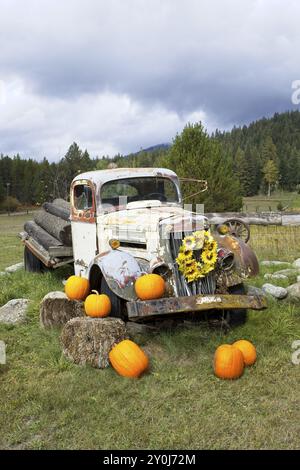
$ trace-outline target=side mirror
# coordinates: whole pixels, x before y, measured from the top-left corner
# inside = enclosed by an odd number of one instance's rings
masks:
[[[193,197],[199,194],[208,190],[208,184],[207,180],[202,180],[191,178],[179,178],[179,181],[185,183],[199,183],[199,190],[196,192],[185,197],[183,200]]]

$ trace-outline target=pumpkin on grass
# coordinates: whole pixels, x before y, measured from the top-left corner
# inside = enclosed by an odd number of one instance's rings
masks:
[[[240,340],[233,343],[233,346],[237,348],[242,352],[244,360],[245,365],[248,366],[253,365],[256,361],[257,355],[255,346],[249,341],[245,340]]]
[[[84,303],[85,312],[87,316],[94,317],[105,317],[109,315],[111,311],[111,302],[109,297],[105,294],[99,294],[97,290],[92,290],[92,294],[88,295]]]
[[[164,294],[166,288],[164,279],[158,274],[145,274],[138,278],[135,283],[135,291],[139,299],[144,300],[149,300],[161,298]]]
[[[68,298],[72,300],[84,300],[89,292],[90,287],[89,285],[89,281],[85,278],[79,276],[73,275],[71,276],[70,276],[66,282],[65,287],[65,292]]]
[[[141,348],[137,344],[130,340],[123,340],[115,346],[112,349],[109,354],[109,359],[114,369],[122,376],[131,378],[135,378],[139,377],[142,373],[148,369],[149,365],[149,360],[147,356]]]
[[[214,360],[214,371],[216,376],[223,379],[234,379],[238,378],[243,374],[244,368],[244,360],[242,352],[239,349],[232,345],[225,344],[218,347],[215,353]]]

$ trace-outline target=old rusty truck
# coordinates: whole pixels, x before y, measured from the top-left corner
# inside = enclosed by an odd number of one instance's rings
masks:
[[[258,262],[254,253],[243,239],[242,230],[237,231],[235,221],[226,221],[220,225],[212,226],[203,214],[189,210],[184,205],[180,187],[182,183],[173,171],[160,168],[118,168],[84,173],[75,177],[70,187],[70,203],[60,200],[44,204],[43,209],[35,215],[34,221],[27,222],[21,235],[24,246],[25,268],[30,271],[40,271],[46,268],[55,268],[67,263],[74,263],[75,274],[89,279],[91,288],[108,294],[112,303],[112,315],[130,321],[140,321],[179,317],[198,318],[201,313],[210,318],[221,319],[230,324],[239,324],[245,322],[247,309],[263,310],[266,306],[264,297],[257,295],[247,295],[243,282],[247,278],[258,274]],[[164,278],[167,288],[163,298],[144,301],[138,299],[135,292],[134,283],[143,273],[157,273]],[[210,251],[203,255],[203,245],[206,238]]]

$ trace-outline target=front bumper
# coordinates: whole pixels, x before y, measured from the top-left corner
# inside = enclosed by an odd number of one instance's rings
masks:
[[[174,297],[145,301],[133,301],[127,302],[127,310],[129,320],[143,319],[147,317],[156,317],[160,315],[172,314],[184,312],[192,312],[214,310],[226,310],[245,309],[262,310],[267,308],[266,298],[262,296],[218,294],[212,295],[200,295],[185,297]]]

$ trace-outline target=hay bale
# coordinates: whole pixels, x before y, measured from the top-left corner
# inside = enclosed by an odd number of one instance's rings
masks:
[[[104,318],[93,318],[86,317],[82,318],[74,318],[67,322],[64,327],[61,334],[61,341],[65,356],[73,362],[80,365],[90,365],[96,368],[106,368],[109,364],[109,353],[113,346],[119,342],[127,338],[125,323],[119,319],[110,317]]]
[[[68,299],[65,293],[60,291],[55,291],[47,294],[42,300],[40,306],[40,323],[42,327],[47,328],[55,326],[60,326],[65,324],[71,319],[75,317],[85,316],[83,305],[83,302]]]

